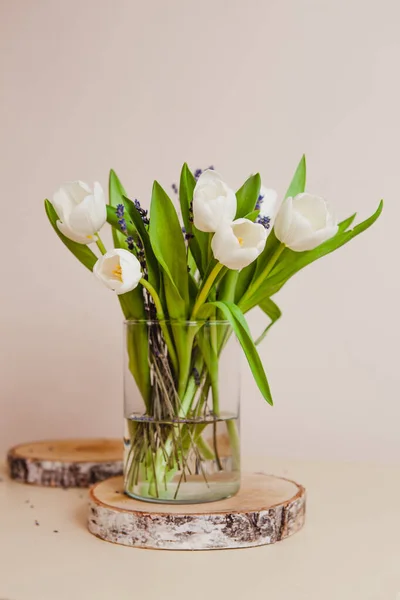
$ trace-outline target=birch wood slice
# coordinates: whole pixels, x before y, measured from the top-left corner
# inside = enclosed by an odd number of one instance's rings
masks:
[[[11,448],[7,455],[10,477],[19,482],[44,486],[68,488],[73,487],[83,488],[113,476],[122,474],[123,468],[123,445],[121,440],[113,439],[91,438],[85,439],[51,440],[22,444]]]
[[[177,550],[199,550],[241,548],[271,544],[281,540],[295,533],[303,526],[305,518],[305,489],[293,481],[265,474],[248,474],[243,476],[241,488],[237,495],[226,500],[203,504],[181,505],[154,504],[135,500],[123,494],[123,477],[115,477],[99,483],[92,488],[89,495],[89,506],[88,525],[89,531],[101,539],[118,544],[142,548]]]

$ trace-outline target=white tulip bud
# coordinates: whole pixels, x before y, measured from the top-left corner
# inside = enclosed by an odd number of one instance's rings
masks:
[[[97,237],[95,234],[99,231],[106,221],[106,201],[101,185],[95,181],[93,192],[86,183],[80,181],[65,183],[54,195],[52,203],[59,218],[57,225],[62,234],[75,242],[83,244],[89,244],[97,241]]]
[[[304,251],[313,249],[332,237],[338,232],[338,225],[330,212],[327,204],[323,198],[306,193],[301,193],[293,198],[289,197],[283,202],[275,220],[274,229],[275,234],[278,240],[294,251]]]
[[[230,269],[237,270],[246,267],[260,255],[265,246],[267,236],[267,232],[263,225],[252,222],[244,217],[230,223],[223,223],[218,229],[212,239],[211,245],[214,256],[219,262]]]
[[[94,266],[93,273],[105,286],[114,291],[119,295],[124,294],[136,288],[142,276],[141,266],[137,258],[132,253],[127,250],[121,249],[115,249],[108,252],[104,255],[100,257]]]
[[[213,170],[206,170],[200,176],[195,187],[193,197],[193,212],[194,224],[197,229],[204,232],[215,232],[221,223],[230,222],[235,218],[237,207],[237,202],[235,192],[226,185],[219,174]]]

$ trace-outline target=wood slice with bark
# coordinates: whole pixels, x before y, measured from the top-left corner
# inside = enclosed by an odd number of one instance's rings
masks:
[[[96,438],[92,439],[82,439],[52,440],[21,444],[10,449],[7,455],[10,477],[19,482],[44,486],[68,488],[73,487],[81,488],[90,486],[109,477],[120,475],[123,470],[123,444],[121,440]]]
[[[293,481],[265,474],[247,474],[242,477],[241,489],[237,495],[228,499],[212,503],[187,505],[155,504],[135,500],[123,494],[123,478],[115,477],[98,484],[91,489],[89,496],[89,506],[88,527],[90,532],[104,540],[123,545],[144,548],[178,550],[197,550],[241,548],[271,544],[284,539],[298,531],[303,526],[305,518],[305,489]]]

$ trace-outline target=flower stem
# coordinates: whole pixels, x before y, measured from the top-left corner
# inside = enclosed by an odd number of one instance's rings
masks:
[[[213,269],[202,287],[200,292],[196,300],[191,316],[191,320],[195,320],[198,313],[201,307],[206,301],[211,288],[214,283],[217,276],[223,267],[222,263],[217,263]]]
[[[97,234],[97,238],[98,238],[96,243],[102,255],[105,255],[107,251],[99,235],[100,234]]]
[[[172,364],[176,373],[178,372],[178,363],[177,356],[175,350],[174,345],[169,332],[168,327],[165,321],[165,317],[160,299],[154,287],[145,279],[141,277],[140,282],[144,288],[145,287],[152,297],[156,308],[157,313],[157,317],[160,323],[161,328],[168,348]]]
[[[245,306],[246,302],[250,299],[259,288],[269,274],[272,270],[279,258],[282,253],[286,247],[284,243],[280,243],[270,258],[264,270],[258,277],[251,285],[243,296],[239,302],[239,306],[243,311],[243,309],[248,310]]]

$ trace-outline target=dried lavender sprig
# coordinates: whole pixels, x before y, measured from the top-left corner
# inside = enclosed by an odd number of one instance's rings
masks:
[[[136,243],[132,236],[127,236],[125,241],[126,241],[129,250],[135,251],[136,255],[145,274],[147,273],[147,268],[146,257],[143,245],[139,237]]]
[[[135,198],[134,203],[135,207],[139,213],[141,217],[143,222],[148,225],[149,223],[148,212],[149,211],[142,208],[140,202],[136,199]]]
[[[271,218],[268,216],[258,216],[256,220],[256,222],[262,225],[266,229],[270,229],[271,222]]]
[[[187,232],[185,227],[182,227],[182,232],[184,235],[185,240],[188,241],[193,238],[194,238],[194,235],[192,233],[188,232]]]
[[[123,232],[126,236],[128,232],[127,230],[127,226],[126,221],[124,217],[125,211],[124,205],[119,203],[116,207],[115,212],[118,218],[118,223],[122,232]]]
[[[260,210],[262,204],[264,199],[265,195],[260,193],[260,195],[259,195],[255,206],[255,210]]]
[[[121,229],[122,233],[124,233],[126,236],[128,232],[127,227],[126,221],[124,218],[120,218],[119,220],[118,218],[118,223]]]
[[[119,218],[123,218],[124,216],[125,208],[123,204],[118,204],[116,207],[116,214]]]
[[[135,246],[135,244],[134,240],[132,236],[128,236],[125,241],[126,241],[129,250],[134,250]]]

